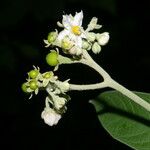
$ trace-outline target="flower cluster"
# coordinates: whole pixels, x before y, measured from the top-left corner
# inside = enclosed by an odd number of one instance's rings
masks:
[[[22,86],[22,90],[27,93],[31,93],[31,95],[29,99],[32,97],[32,96],[34,92],[36,96],[37,95],[40,88],[46,87],[51,80],[52,83],[52,81],[57,79],[56,75],[55,77],[52,71],[46,72],[42,74],[40,73],[40,69],[38,66],[37,69],[34,65],[33,67],[34,69],[29,71],[27,74],[28,74],[27,82],[23,83]]]
[[[63,15],[62,22],[57,22],[57,25],[62,28],[62,31],[58,32],[58,30],[53,31],[48,34],[47,40],[44,40],[46,47],[53,47],[50,51],[46,56],[46,61],[49,66],[55,67],[54,70],[55,72],[60,64],[70,64],[81,60],[85,57],[82,57],[84,52],[91,50],[97,55],[101,50],[101,46],[106,45],[109,40],[109,32],[99,33],[94,33],[93,30],[103,27],[97,23],[98,19],[95,17],[92,18],[86,29],[82,28],[83,13],[82,11],[74,15],[76,16],[68,15]],[[33,95],[33,94],[37,95],[40,89],[43,89],[47,91],[48,95],[45,100],[45,107],[41,115],[45,123],[51,126],[57,124],[62,115],[67,110],[66,104],[70,97],[65,93],[69,90],[69,86],[68,80],[64,81],[65,82],[59,81],[57,76],[54,76],[54,72],[50,71],[44,73],[40,73],[39,67],[34,67],[34,69],[28,72],[28,77],[26,82],[22,84],[22,90],[27,93],[31,94],[30,99]],[[67,56],[63,56],[58,53],[60,48]]]
[[[57,76],[54,76],[54,72],[50,71],[44,73],[40,73],[40,70],[38,66],[37,69],[34,65],[34,69],[28,72],[28,75],[27,82],[23,83],[22,86],[22,90],[26,93],[31,93],[30,99],[33,95],[34,92],[37,96],[39,90],[45,88],[48,94],[48,95],[45,100],[45,108],[41,115],[45,122],[46,123],[51,126],[56,124],[61,117],[62,114],[65,113],[66,109],[66,105],[67,101],[71,98],[65,93],[69,90],[69,85],[68,80],[64,81],[65,82],[59,81]]]
[[[58,30],[49,33],[48,36],[47,40],[44,40],[45,44],[46,42],[46,47],[52,46],[56,46],[57,47],[62,48],[63,52],[70,54],[73,56],[82,56],[83,51],[86,50],[91,50],[96,54],[100,52],[101,50],[101,46],[102,46],[106,45],[109,40],[109,33],[107,32],[101,33],[97,33],[91,32],[95,29],[100,29],[102,26],[98,24],[97,25],[98,19],[95,17],[93,17],[88,25],[87,29],[85,31],[84,28],[82,26],[83,14],[82,10],[81,12],[75,14],[75,16],[69,15],[63,15],[62,23],[58,22],[57,21],[57,25],[64,29],[60,32],[56,31]]]
[[[69,89],[69,87],[68,80],[63,82],[57,80],[50,82],[52,84],[48,84],[46,90],[48,93],[48,95],[45,100],[45,105],[46,105],[44,110],[41,115],[41,116],[44,120],[45,123],[51,126],[56,125],[61,117],[62,114],[66,112],[67,106],[66,108],[66,104],[70,98],[66,93]]]

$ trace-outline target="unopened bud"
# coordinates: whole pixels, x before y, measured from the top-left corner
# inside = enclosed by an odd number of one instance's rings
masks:
[[[82,41],[82,48],[87,50],[88,49],[90,45],[87,41],[83,40]]]
[[[96,39],[96,37],[95,33],[92,32],[88,32],[87,35],[87,40],[88,40],[92,42]]]
[[[56,32],[50,32],[48,35],[47,39],[49,43],[51,43],[55,41],[57,37],[58,33]]]
[[[66,99],[62,97],[57,98],[59,99],[54,100],[54,105],[57,110],[59,110],[65,105],[66,101]]]
[[[97,34],[96,37],[97,40],[100,45],[102,45],[102,46],[107,44],[109,40],[109,33],[107,32],[105,32],[101,34]]]
[[[92,47],[92,51],[96,54],[98,54],[101,50],[101,49],[100,45],[96,42],[95,42]]]
[[[81,55],[82,53],[82,49],[78,47],[74,46],[75,47],[72,47],[69,51],[70,54],[75,55]]]

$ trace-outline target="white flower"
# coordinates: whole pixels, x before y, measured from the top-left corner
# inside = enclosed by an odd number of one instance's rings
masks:
[[[43,112],[41,114],[41,118],[45,120],[43,121],[50,126],[56,125],[61,118],[61,115],[54,111],[53,109],[49,108],[45,108]]]
[[[74,42],[74,45],[80,48],[82,47],[82,38],[86,38],[84,34],[84,31],[82,27],[83,13],[82,11],[78,13],[76,13],[74,17],[70,14],[71,15],[63,15],[62,24],[64,28],[64,30],[59,33],[58,37],[58,41],[60,41],[61,42],[64,37],[67,36]]]

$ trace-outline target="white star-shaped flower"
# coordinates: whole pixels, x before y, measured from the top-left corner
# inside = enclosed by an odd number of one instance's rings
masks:
[[[64,28],[64,30],[59,33],[58,37],[58,41],[62,42],[61,41],[65,38],[64,37],[68,36],[71,40],[72,41],[74,42],[74,45],[80,48],[82,47],[82,38],[86,38],[82,25],[83,16],[83,12],[82,11],[78,13],[76,13],[74,17],[70,14],[71,15],[63,15],[62,24],[62,25]]]

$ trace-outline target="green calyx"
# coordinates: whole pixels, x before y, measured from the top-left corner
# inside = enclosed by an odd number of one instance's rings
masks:
[[[54,75],[52,71],[51,72],[47,72],[42,76],[46,79],[49,79],[50,78]]]

